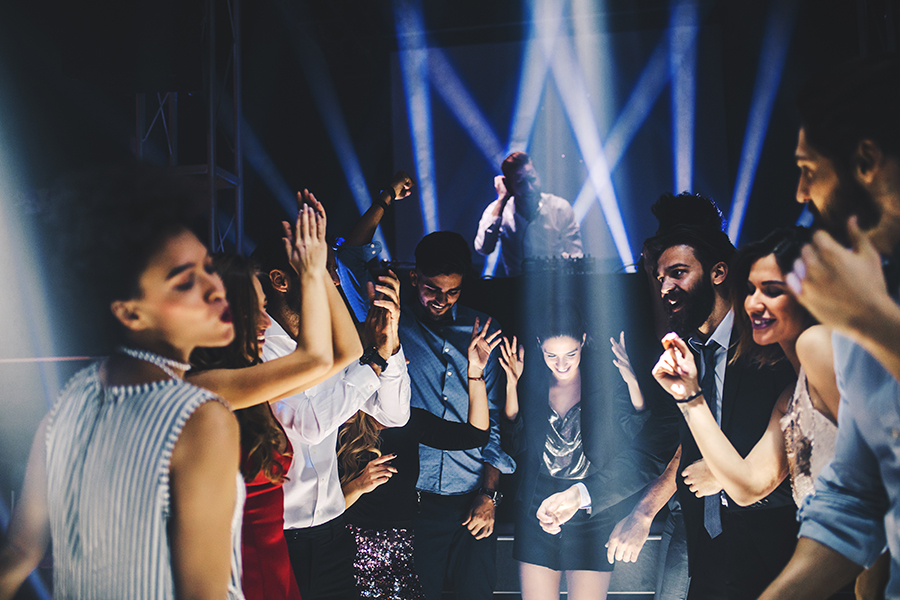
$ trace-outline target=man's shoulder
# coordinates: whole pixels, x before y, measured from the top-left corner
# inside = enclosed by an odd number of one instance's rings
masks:
[[[484,324],[488,318],[492,318],[492,330],[496,327],[498,322],[497,319],[483,312],[461,304],[456,304],[456,311],[455,324],[460,325],[473,326],[476,318],[477,318],[480,324]]]
[[[549,208],[553,210],[572,211],[572,204],[567,200],[554,194],[546,193],[542,193],[542,203]]]

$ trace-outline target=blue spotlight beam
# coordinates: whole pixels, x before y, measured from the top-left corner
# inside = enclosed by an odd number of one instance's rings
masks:
[[[615,195],[615,191],[593,113],[588,98],[588,92],[572,48],[569,44],[559,42],[551,62],[551,68],[558,91],[571,124],[582,155],[586,164],[591,165],[588,176],[593,186],[623,266],[628,267],[633,264],[634,260],[628,237]],[[584,215],[575,215],[580,220]]]
[[[414,157],[416,165],[416,179],[419,191],[425,234],[431,233],[440,229],[434,165],[432,128],[428,73],[428,54],[421,11],[421,3],[417,0],[394,0],[393,4],[399,49],[399,57],[407,103],[407,109],[411,132]]]
[[[671,74],[667,40],[665,37],[656,47],[632,91],[627,102],[617,118],[604,144],[605,154],[604,158],[610,172],[614,172],[630,144],[668,82]],[[583,219],[597,195],[589,178],[583,186],[574,203],[576,215]],[[595,168],[593,164],[589,168]]]
[[[670,65],[672,81],[672,110],[674,170],[675,175],[674,188],[676,192],[690,191],[692,187],[692,177],[694,136],[696,81],[696,46],[698,14],[697,4],[691,0],[672,0],[669,31]]]
[[[779,85],[799,5],[798,0],[785,0],[771,4],[761,50],[754,92],[742,150],[739,168],[732,201],[728,227],[728,234],[734,244],[738,246],[742,227],[772,109]]]
[[[497,136],[472,97],[460,79],[444,53],[440,49],[431,48],[428,55],[429,80],[458,121],[463,127],[489,164],[496,165],[504,158],[503,148]]]
[[[545,0],[531,0],[529,4],[530,14],[530,30],[521,69],[519,90],[511,121],[507,153],[527,150],[531,136],[554,49],[559,36],[565,2],[553,2]]]
[[[301,33],[292,37],[295,54],[302,67],[315,103],[333,145],[358,210],[361,215],[369,208],[372,199],[354,146],[340,107],[340,103],[336,93],[321,49],[312,40],[312,36]],[[375,233],[374,239],[382,245],[382,258],[390,258],[380,226]],[[297,214],[295,209],[289,214]]]

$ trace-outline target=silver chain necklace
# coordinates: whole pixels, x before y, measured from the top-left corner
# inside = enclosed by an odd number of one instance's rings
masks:
[[[183,378],[177,374],[174,369],[187,372],[191,367],[190,363],[185,363],[145,350],[140,350],[121,346],[116,350],[121,353],[132,357],[136,359],[148,362],[156,366],[172,378],[179,380]]]

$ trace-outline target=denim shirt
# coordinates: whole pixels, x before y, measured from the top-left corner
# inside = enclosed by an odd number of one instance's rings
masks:
[[[436,322],[428,320],[415,297],[402,307],[399,329],[400,340],[409,360],[408,366],[411,385],[411,406],[423,408],[446,420],[466,423],[468,416],[468,363],[467,352],[475,317],[483,324],[489,316],[458,304],[453,306],[447,319]],[[491,355],[484,370],[489,405],[490,423],[490,440],[484,447],[462,451],[444,451],[420,445],[420,473],[417,486],[420,490],[445,495],[463,494],[478,489],[482,484],[483,464],[488,463],[498,468],[501,473],[508,474],[515,470],[515,462],[501,449],[498,418],[505,388],[498,359],[499,352],[495,350]],[[498,329],[493,321],[491,331]]]
[[[345,297],[358,323],[365,321],[369,308],[366,290],[367,283],[372,280],[368,272],[366,264],[380,255],[382,248],[380,243],[373,242],[363,246],[340,246],[336,252],[337,271]]]
[[[820,542],[857,564],[868,567],[882,553],[887,542],[891,552],[891,574],[886,596],[893,598],[900,597],[900,470],[900,385],[868,352],[845,336],[833,332],[834,363],[840,398],[835,456],[830,464],[823,468],[815,484],[815,494],[807,497],[800,509],[800,535]]]

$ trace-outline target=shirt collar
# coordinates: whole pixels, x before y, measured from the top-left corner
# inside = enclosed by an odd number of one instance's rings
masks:
[[[714,331],[707,342],[708,345],[710,339],[719,344],[720,347],[725,349],[729,348],[734,320],[734,310],[731,308]]]
[[[290,339],[296,343],[296,341],[289,335],[272,315],[269,315],[270,319],[270,326],[266,329],[265,334],[265,338],[276,337],[284,337]]]

